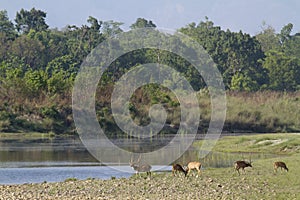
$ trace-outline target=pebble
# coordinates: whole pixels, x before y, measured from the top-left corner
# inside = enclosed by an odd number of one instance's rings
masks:
[[[223,180],[217,177],[213,179],[205,176],[198,179],[194,177],[186,178],[182,178],[174,177],[169,174],[159,174],[161,175],[156,175],[150,179],[139,178],[135,177],[127,179],[101,180],[97,179],[87,180],[81,180],[53,183],[26,184],[18,185],[0,185],[0,200],[11,200],[22,199],[22,200],[41,199],[45,200],[64,199],[84,200],[89,199],[162,199],[228,199],[244,199],[252,195],[253,192],[261,193],[266,190],[271,191],[270,184],[264,184],[264,189],[263,191],[259,188],[262,184],[252,184],[248,183],[243,185],[229,179]]]

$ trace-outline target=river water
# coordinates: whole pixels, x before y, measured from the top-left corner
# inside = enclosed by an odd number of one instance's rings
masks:
[[[94,158],[84,146],[79,138],[75,137],[69,137],[67,138],[50,138],[28,139],[16,139],[0,138],[0,184],[16,184],[29,183],[52,182],[56,182],[63,181],[69,178],[86,179],[90,178],[109,179],[113,177],[119,178],[122,177],[129,177],[136,172],[129,167],[129,160],[126,159],[103,166],[98,160]],[[191,147],[175,162],[184,164],[194,160],[200,160],[203,164],[202,171],[209,167],[225,167],[232,166],[233,162],[238,159],[242,159],[241,155],[237,154],[222,153],[216,152],[211,152],[203,158],[199,159],[199,148]],[[153,160],[152,167],[152,171],[170,171],[172,166],[160,165]],[[272,157],[275,155],[267,155],[252,155],[252,158],[259,158]],[[136,143],[130,143],[126,142],[126,145],[136,147]],[[158,140],[163,144],[162,139]],[[169,151],[176,151],[176,149],[172,150]]]
[[[52,182],[56,182],[63,181],[69,178],[85,179],[92,178],[107,179],[114,178],[129,177],[136,172],[129,166],[129,161],[120,163],[113,163],[109,166],[104,166],[87,151],[79,138],[75,137],[70,137],[66,138],[50,138],[28,139],[14,139],[0,138],[0,184],[16,184],[29,183]],[[152,170],[166,171],[172,170],[170,166],[153,165]]]

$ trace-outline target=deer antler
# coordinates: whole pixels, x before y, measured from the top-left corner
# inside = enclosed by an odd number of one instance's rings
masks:
[[[133,164],[134,160],[133,162],[133,155],[131,155],[130,162],[129,163],[130,165]]]
[[[141,154],[140,154],[138,159],[137,162],[138,163],[140,163],[141,158]]]

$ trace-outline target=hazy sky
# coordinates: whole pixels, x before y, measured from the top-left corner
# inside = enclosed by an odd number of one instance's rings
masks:
[[[7,10],[11,20],[15,19],[16,12],[22,8],[29,10],[33,7],[47,12],[46,22],[52,28],[64,28],[67,24],[80,26],[87,23],[87,17],[92,16],[103,21],[112,20],[126,23],[124,27],[125,31],[138,17],[142,17],[148,20],[152,20],[158,27],[172,29],[176,29],[184,26],[192,22],[199,22],[205,20],[205,15],[224,30],[229,29],[233,31],[237,31],[241,30],[252,35],[258,33],[261,29],[263,21],[272,26],[278,31],[285,25],[292,22],[294,26],[293,32],[300,32],[300,0],[209,0],[205,1],[201,0],[111,0],[23,0],[0,0],[0,10]]]

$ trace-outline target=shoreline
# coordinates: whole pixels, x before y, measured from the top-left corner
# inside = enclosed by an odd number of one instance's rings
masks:
[[[94,179],[78,180],[70,178],[63,182],[47,183],[49,182],[39,183],[31,183],[16,185],[0,185],[1,194],[0,199],[76,199],[80,200],[91,199],[250,199],[256,199],[256,197],[267,199],[276,199],[278,193],[271,184],[264,180],[264,177],[254,177],[254,170],[246,170],[247,175],[239,176],[231,169],[221,169],[223,170],[214,169],[210,169],[198,177],[194,174],[186,178],[182,173],[175,177],[170,173],[154,173],[151,179],[143,174],[141,177],[134,175],[128,178],[112,178],[108,180]],[[231,174],[229,180],[219,175],[224,173],[224,171]]]
[[[158,173],[154,172],[151,179],[144,174],[140,176],[134,175],[127,178],[112,178],[105,180],[92,178],[84,180],[77,180],[73,178],[69,178],[62,182],[54,182],[32,183],[13,185],[0,185],[0,199],[6,200],[21,199],[76,199],[80,200],[91,199],[300,199],[300,165],[299,167],[300,159],[299,155],[300,151],[300,139],[298,134],[266,134],[260,135],[230,137],[222,138],[214,148],[214,150],[221,149],[226,152],[236,151],[245,152],[270,152],[277,153],[281,157],[271,158],[265,158],[254,160],[252,168],[247,168],[239,175],[233,167],[213,168],[205,168],[198,178],[195,172],[186,178],[182,173],[175,177],[169,172]],[[288,165],[289,171],[287,172],[279,170],[275,173],[273,167],[273,163],[278,160],[284,161]]]

